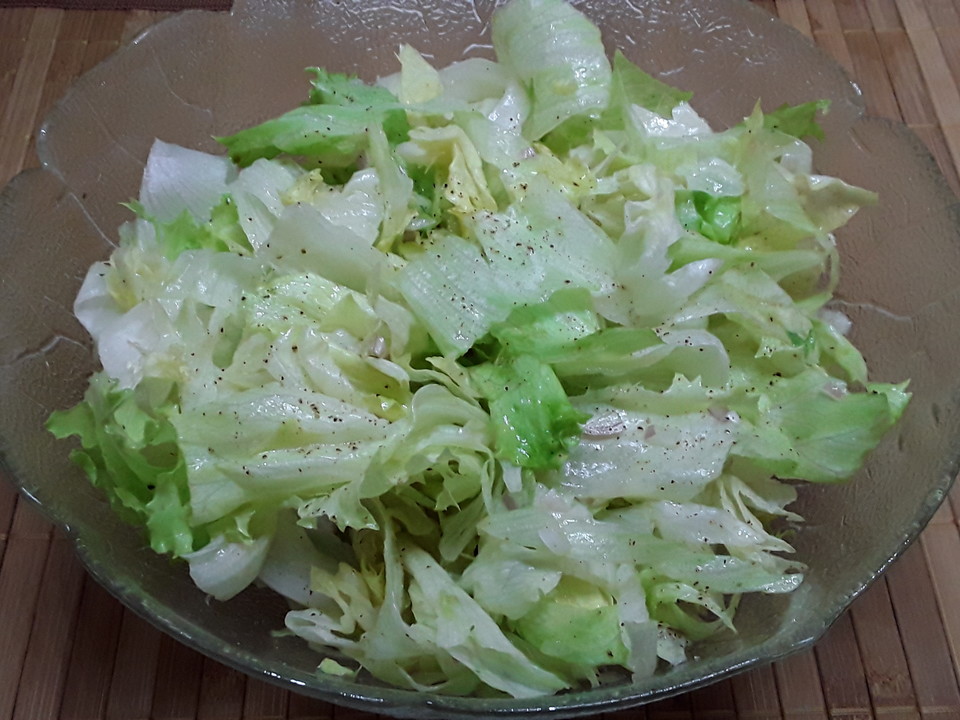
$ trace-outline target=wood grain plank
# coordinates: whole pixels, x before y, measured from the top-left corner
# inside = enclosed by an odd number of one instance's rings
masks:
[[[334,707],[330,704],[318,699],[305,696],[298,693],[290,692],[288,695],[287,718],[290,720],[332,720]]]
[[[107,706],[106,717],[110,720],[149,720],[151,711],[153,690],[155,685],[161,637],[160,632],[129,610],[124,609]]]
[[[894,713],[913,718],[919,718],[916,698],[909,672],[905,654],[898,632],[886,581],[882,577],[856,601],[851,608],[850,614],[864,668],[867,683],[874,710],[885,717]]]
[[[960,518],[960,483],[955,483],[948,494],[948,503],[944,503],[950,507],[953,518]],[[937,127],[944,136],[944,142],[946,145],[946,133],[945,129]],[[940,516],[944,509],[941,505],[934,517]],[[952,157],[949,163],[953,167]]]
[[[49,540],[53,531],[52,525],[33,507],[29,501],[20,498],[15,509],[9,535],[11,539],[18,538]]]
[[[28,39],[30,28],[33,23],[37,9],[30,7],[4,9],[2,17],[3,21],[0,25],[0,71],[0,77],[10,77],[12,87],[12,80],[23,56],[23,48]],[[4,109],[8,96],[0,94],[0,110]]]
[[[873,717],[879,720],[916,720],[922,717],[915,708],[905,708],[901,709],[897,708],[885,708],[875,710]]]
[[[892,86],[884,64],[882,52],[873,30],[858,30],[845,33],[845,37],[853,62],[855,78],[863,90],[865,105],[869,114],[879,117],[895,120],[900,120],[900,112]]]
[[[97,20],[94,24],[88,42],[83,64],[82,72],[86,72],[114,52],[120,47],[125,30],[126,18],[126,12],[118,11],[96,11]]]
[[[823,50],[845,70],[847,74],[851,77],[855,75],[855,69],[850,50],[847,44],[846,39],[842,33],[832,33],[821,31],[814,31],[814,38],[819,47]]]
[[[832,0],[806,0],[805,4],[810,21],[814,39],[819,46],[845,69],[851,75],[855,74],[855,69],[851,52],[847,45],[835,4]]]
[[[835,3],[830,0],[805,0],[804,4],[810,21],[812,30],[815,34],[820,32],[837,33],[843,33],[843,28]]]
[[[650,704],[646,708],[646,717],[650,720],[692,720],[693,716],[691,704],[691,700],[688,694],[683,694],[663,699]]]
[[[954,717],[960,717],[960,694],[930,576],[921,544],[916,543],[891,567],[886,576],[900,637],[921,714],[955,713]]]
[[[0,565],[2,563],[7,542],[11,528],[15,509],[17,504],[18,494],[12,483],[0,472]]]
[[[155,685],[153,691],[153,702],[150,715],[153,720],[182,720],[186,718],[195,718],[197,713],[203,658],[200,654],[168,635],[161,633]]]
[[[690,692],[691,705],[695,720],[730,720],[737,717],[737,711],[731,684],[729,680],[724,680]]]
[[[116,656],[122,617],[122,607],[90,576],[85,577],[79,612],[59,716],[61,720],[88,720],[105,717],[111,679]]]
[[[846,31],[856,31],[872,29],[873,25],[867,7],[866,0],[843,0],[845,1],[835,3],[838,17],[842,28]]]
[[[0,25],[0,118],[4,117],[12,95],[12,91],[18,68],[24,53],[29,31],[35,12],[34,8],[18,8],[4,11],[3,21]],[[4,137],[0,130],[0,137]]]
[[[27,6],[23,7],[3,8],[3,22],[0,26],[0,40],[6,41],[17,38],[25,40],[34,16],[36,12],[36,8]]]
[[[849,613],[845,613],[834,624],[815,648],[825,701],[831,718],[842,718],[846,720],[869,720],[872,710],[864,673],[861,656],[854,634]]]
[[[823,692],[817,663],[813,650],[805,650],[774,664],[774,668],[783,716],[786,720],[807,720],[826,719],[827,715]]]
[[[382,716],[351,708],[338,706],[334,706],[334,720],[376,720]],[[643,720],[644,715],[636,716],[636,710],[623,711],[632,714],[625,717],[617,717],[617,712],[612,716],[616,720]]]
[[[50,543],[49,538],[26,537],[22,536],[10,536],[0,570],[0,622],[0,666],[0,720],[9,720],[12,716],[29,641],[34,614]]]
[[[955,523],[955,517],[950,502],[943,502],[940,506],[934,513],[933,516],[929,522],[929,525],[947,524],[948,525]]]
[[[949,71],[954,79],[960,78],[960,25],[947,26],[949,27],[938,26],[935,31],[940,42]]]
[[[762,718],[781,718],[782,714],[774,672],[771,666],[765,666],[736,676],[731,679],[733,693],[739,717],[754,720]]]
[[[910,39],[919,62],[921,72],[926,81],[939,119],[943,126],[960,125],[960,92],[948,65],[936,31],[929,27],[915,27],[907,26],[906,30]],[[899,0],[905,4],[908,0]]]
[[[903,21],[904,27],[908,29],[932,29],[932,25],[929,14],[926,9],[924,0],[896,0],[899,12]]]
[[[803,0],[777,0],[776,5],[777,14],[782,21],[793,27],[809,38],[813,38],[812,26]]]
[[[29,642],[20,679],[13,716],[14,720],[33,720],[58,716],[72,646],[84,575],[83,569],[75,555],[72,542],[57,533],[51,543],[41,582],[41,587],[30,633]]]
[[[38,166],[35,145],[39,126],[51,107],[60,99],[77,77],[90,69],[118,48],[124,25],[125,12],[115,11],[75,11],[64,14],[38,105],[34,124],[31,129],[23,163],[25,167]]]
[[[922,0],[897,0],[897,5],[918,61],[920,69],[930,93],[937,117],[944,132],[945,139],[955,165],[960,168],[960,93],[956,77],[952,73],[938,35],[932,24]]]
[[[244,694],[247,676],[210,658],[203,658],[203,672],[196,716],[198,720],[238,720],[242,717],[244,709]]]
[[[926,0],[925,6],[932,25],[939,30],[950,29],[954,29],[960,27],[960,10],[955,6],[951,0]]]
[[[37,9],[33,17],[21,57],[4,112],[0,119],[0,187],[22,169],[34,128],[45,79],[52,57],[64,10],[46,9]]]
[[[936,112],[925,83],[909,37],[903,29],[898,30],[878,31],[876,35],[881,54],[903,121],[909,125],[931,125],[937,122]]]
[[[53,717],[58,715],[71,660],[70,648],[74,646],[74,628],[83,574],[74,556],[71,544],[61,538],[50,547],[44,572],[17,578],[28,589],[24,597],[36,602],[32,626],[27,620],[24,606],[10,616],[23,622],[23,627],[31,629],[26,649],[21,646],[22,633],[12,647],[4,643],[4,665],[12,669],[3,675],[11,679],[14,666],[20,665],[17,690],[8,693],[0,690],[0,705],[15,702],[13,717],[20,719]],[[0,185],[25,165],[35,165],[31,143],[40,117],[80,71],[79,54],[90,25],[70,19],[61,11],[38,11],[33,14],[24,42],[19,47],[21,58],[7,98],[8,102],[0,116]],[[39,558],[41,550],[49,545],[50,524],[25,503],[21,502],[10,530],[11,535],[34,539],[34,557]],[[4,513],[9,504],[4,502]]]
[[[960,533],[956,525],[941,524],[929,527],[920,540],[931,575],[947,641],[955,672],[960,672],[960,604],[957,600],[960,596]]]
[[[877,31],[902,30],[903,26],[896,4],[896,0],[865,0],[866,8],[873,28]]]
[[[275,685],[253,678],[248,678],[246,687],[243,712],[244,718],[269,719],[286,717],[290,693]]]
[[[647,716],[646,711],[646,705],[633,708],[612,712],[605,713],[600,716],[600,720],[646,720]],[[335,707],[334,711],[339,713],[339,709]],[[338,720],[342,720],[338,714],[337,717]]]

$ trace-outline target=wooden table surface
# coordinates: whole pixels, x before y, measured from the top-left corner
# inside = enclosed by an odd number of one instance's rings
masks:
[[[375,717],[311,700],[252,679],[194,653],[134,616],[85,575],[67,542],[17,496],[9,483],[0,482],[0,720],[46,718],[314,718],[359,719]],[[814,649],[716,685],[639,709],[604,715],[609,718],[724,718],[857,719],[960,718],[960,531],[960,490],[956,490],[918,541],[837,623]],[[960,191],[960,0],[768,0],[759,3],[810,37],[846,68],[863,90],[869,113],[904,121],[926,142],[955,192]],[[164,15],[145,11],[89,11],[0,7],[0,186],[22,169],[38,165],[32,141],[41,118],[72,80]]]

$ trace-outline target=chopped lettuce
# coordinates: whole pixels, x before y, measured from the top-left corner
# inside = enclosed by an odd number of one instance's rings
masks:
[[[530,140],[537,140],[565,121],[583,116],[596,117],[603,111],[609,101],[611,69],[602,44],[599,31],[585,16],[566,3],[552,0],[515,0],[496,14],[493,23],[493,44],[499,61],[515,76],[526,90],[531,101],[531,109],[523,127],[523,135]]]
[[[589,419],[588,415],[575,410],[556,375],[550,366],[529,355],[523,355],[502,364],[486,363],[475,368],[470,378],[487,400],[490,415],[493,421],[494,439],[498,457],[515,465],[535,469],[555,467],[579,434],[581,423]]]
[[[104,490],[112,505],[124,518],[147,527],[152,549],[159,553],[187,554],[193,550],[195,530],[191,529],[187,469],[175,429],[163,412],[170,398],[163,396],[164,383],[142,382],[135,391],[117,389],[116,382],[101,372],[91,379],[83,402],[66,411],[55,413],[48,423],[49,430],[57,437],[78,436],[81,444],[70,456],[87,474],[94,485]]]
[[[822,140],[824,136],[823,131],[817,122],[816,116],[829,110],[829,101],[823,100],[817,100],[793,106],[785,104],[764,117],[764,128],[780,131],[797,138],[811,137]]]
[[[613,668],[639,679],[687,659],[689,645],[734,630],[740,594],[791,592],[804,578],[783,528],[802,519],[789,509],[800,481],[837,482],[851,478],[905,409],[906,383],[874,383],[862,356],[846,337],[850,321],[829,305],[841,259],[834,234],[874,194],[816,173],[806,136],[818,137],[821,100],[764,114],[757,105],[740,125],[714,133],[684,93],[647,74],[618,51],[609,62],[596,26],[563,0],[515,0],[495,13],[492,28],[497,61],[473,59],[436,69],[410,45],[399,48],[400,71],[373,84],[312,67],[305,105],[222,139],[228,159],[157,142],[115,253],[89,270],[74,309],[93,339],[102,365],[78,406],[52,414],[48,427],[58,438],[78,437],[73,458],[125,519],[143,526],[153,550],[183,559],[198,589],[225,601],[258,582],[289,599],[285,628],[318,648],[318,671],[349,678],[362,671],[399,686],[428,692],[533,697],[605,682]]]
[[[671,118],[675,107],[692,99],[692,93],[682,91],[658,80],[644,71],[629,60],[621,51],[617,50],[614,55],[610,88],[611,97],[607,109],[608,117],[604,118],[609,127],[622,127],[629,120],[626,114],[632,106],[636,105],[651,111],[665,118]],[[620,113],[618,117],[612,113]]]

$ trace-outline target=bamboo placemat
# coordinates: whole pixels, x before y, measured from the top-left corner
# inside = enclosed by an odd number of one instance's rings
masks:
[[[0,0],[0,9],[18,7],[47,7],[71,11],[78,10],[136,10],[159,11],[175,11],[187,9],[214,10],[229,10],[232,6],[232,0]]]
[[[203,657],[158,632],[118,604],[82,571],[67,541],[24,502],[20,502],[10,484],[0,481],[0,720],[80,719],[307,718],[362,720],[373,716],[311,700],[247,677]],[[811,720],[823,718],[905,720],[915,718],[960,719],[960,534],[957,523],[960,501],[959,485],[919,540],[843,617],[814,649],[701,690],[642,708],[603,716],[623,720],[717,720],[729,718]],[[904,121],[926,142],[954,191],[960,195],[960,0],[756,0],[815,41],[848,70],[862,88],[870,114]],[[154,11],[90,11],[47,8],[0,8],[0,186],[23,168],[37,165],[33,142],[39,120],[73,79],[164,15]]]

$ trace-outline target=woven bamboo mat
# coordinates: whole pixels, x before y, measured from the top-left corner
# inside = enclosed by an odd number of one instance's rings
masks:
[[[320,703],[246,677],[198,655],[149,626],[122,607],[84,573],[67,542],[16,495],[9,483],[0,482],[0,719],[179,718],[313,718],[362,720],[373,716]],[[916,544],[847,612],[814,649],[773,665],[667,701],[603,717],[636,720],[751,718],[761,720],[960,718],[960,531],[960,486]],[[816,41],[859,82],[871,114],[904,121],[926,142],[954,190],[960,195],[960,0],[758,0],[760,4]],[[164,14],[155,11],[81,10],[0,7],[0,186],[23,168],[37,165],[33,141],[39,119],[75,78]]]

